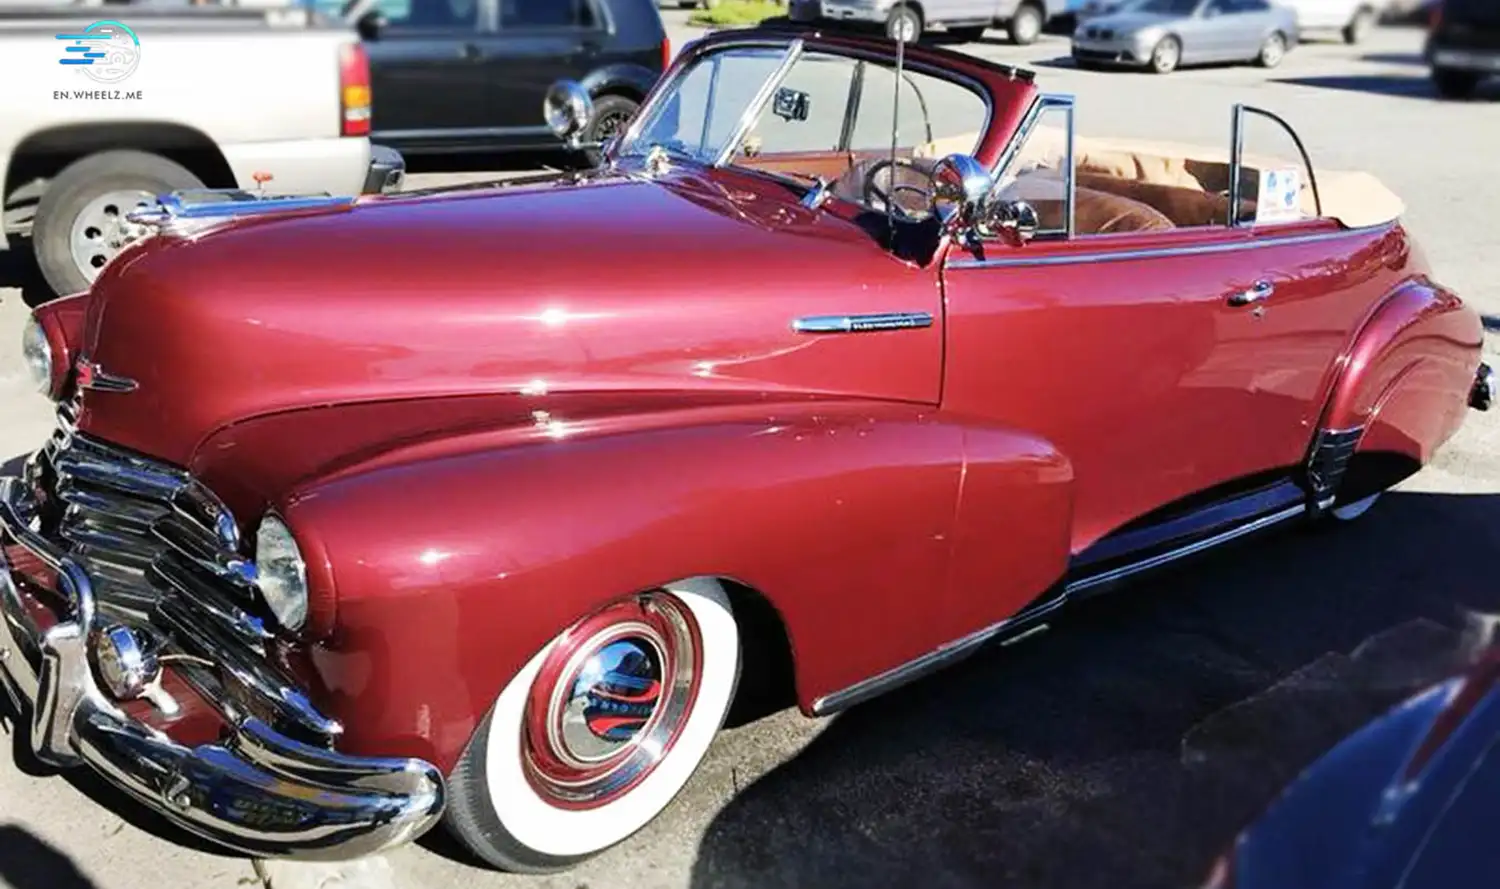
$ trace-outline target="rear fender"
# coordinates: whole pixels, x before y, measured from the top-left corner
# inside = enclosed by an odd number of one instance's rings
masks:
[[[398,456],[312,484],[287,502],[287,517],[310,551],[326,555],[339,596],[333,636],[307,652],[324,704],[346,724],[349,750],[429,756],[447,771],[509,678],[561,629],[612,599],[690,576],[718,576],[744,583],[766,596],[788,629],[800,705],[895,666],[1002,617],[1027,595],[1005,590],[1030,581],[1035,569],[1011,576],[977,567],[1039,561],[1026,547],[1043,537],[1062,547],[1052,564],[1066,563],[1065,527],[1038,536],[1034,527],[1066,512],[1066,506],[1039,507],[1038,483],[1061,480],[1057,455],[1023,435],[967,429],[919,406],[842,402],[701,411],[669,427],[565,430],[541,424],[530,442],[404,461]],[[976,450],[973,508],[984,511],[954,534],[966,445]],[[1025,528],[1014,557],[1000,527]],[[950,592],[949,569],[966,564],[961,592]]]
[[[593,70],[584,77],[581,83],[591,96],[597,96],[607,93],[630,93],[637,102],[643,99],[650,91],[659,76],[644,66],[626,63],[616,63]]]
[[[1482,347],[1482,323],[1477,313],[1452,292],[1424,278],[1407,281],[1382,300],[1358,332],[1346,355],[1323,416],[1322,428],[1335,431],[1359,428],[1365,429],[1356,453],[1391,453],[1424,463],[1460,426]]]

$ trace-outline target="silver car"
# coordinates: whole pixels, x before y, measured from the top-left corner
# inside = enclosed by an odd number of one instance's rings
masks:
[[[1297,17],[1293,11],[1272,5],[1268,0],[1130,0],[1106,14],[1088,18],[1079,25],[1072,38],[1072,56],[1080,68],[1120,65],[1147,68],[1158,73],[1169,73],[1181,65],[1221,62],[1254,62],[1269,69],[1279,64],[1298,39]]]

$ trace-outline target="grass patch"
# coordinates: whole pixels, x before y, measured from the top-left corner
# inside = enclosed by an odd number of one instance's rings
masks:
[[[690,24],[705,26],[754,26],[770,18],[785,16],[787,12],[787,4],[764,0],[721,0],[714,8],[694,10],[689,19]]]

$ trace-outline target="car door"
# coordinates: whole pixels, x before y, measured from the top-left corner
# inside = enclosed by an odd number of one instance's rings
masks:
[[[1215,34],[1215,43],[1218,48],[1217,58],[1226,61],[1237,61],[1252,58],[1258,53],[1269,18],[1269,5],[1263,0],[1211,0],[1207,9],[1209,17],[1208,24]]]
[[[1060,176],[1052,213],[1045,198],[1024,195],[1024,176],[1003,187],[1002,198],[1016,193],[1040,205],[1046,230],[1022,246],[1000,238],[986,240],[978,251],[952,247],[942,272],[947,315],[943,410],[1043,437],[1070,461],[1074,488],[1074,553],[1127,523],[1191,495],[1294,470],[1303,462],[1316,428],[1334,363],[1354,325],[1378,294],[1350,289],[1375,233],[1307,237],[1305,228],[1213,225],[1106,234],[1077,231],[1069,238],[1063,219]],[[1080,223],[1095,192],[1079,187],[1075,217]]]
[[[373,101],[372,140],[406,150],[447,147],[470,138],[486,124],[483,99],[487,89],[485,72],[480,62],[479,40],[486,29],[485,0],[382,0],[380,7],[386,23],[365,45],[370,59]]]
[[[580,80],[593,68],[607,37],[607,19],[597,0],[498,0],[498,29],[485,40],[484,65],[490,86],[486,109],[498,136],[509,142],[549,146],[557,143],[544,122],[542,108],[547,89],[560,78]]]

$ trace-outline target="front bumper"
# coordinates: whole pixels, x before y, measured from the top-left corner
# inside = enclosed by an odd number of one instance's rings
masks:
[[[288,738],[253,716],[237,716],[222,741],[189,748],[124,712],[103,691],[94,674],[91,651],[97,631],[91,578],[70,558],[32,531],[25,519],[25,494],[19,478],[0,478],[0,544],[15,544],[57,574],[59,591],[73,605],[62,618],[23,588],[0,550],[0,683],[19,713],[18,727],[38,757],[55,765],[84,764],[179,827],[230,848],[258,857],[340,860],[369,855],[413,839],[430,829],[441,815],[445,796],[444,780],[435,767],[419,760],[355,758]]]
[[[1097,41],[1083,40],[1075,38],[1071,46],[1071,54],[1074,60],[1104,65],[1114,65],[1137,66],[1146,64],[1151,56],[1151,47],[1138,48],[1133,44],[1110,41]]]

